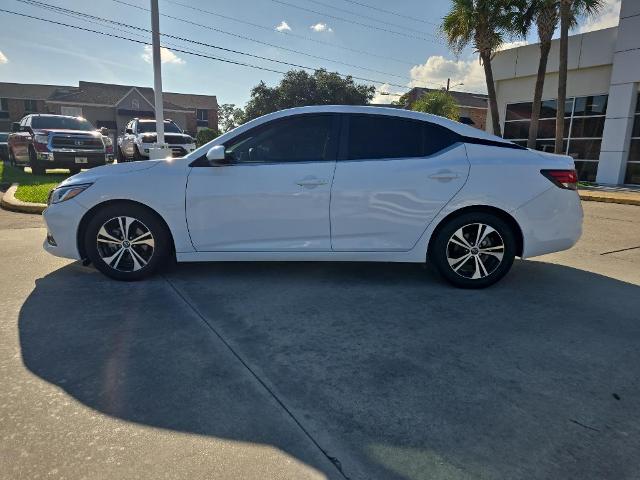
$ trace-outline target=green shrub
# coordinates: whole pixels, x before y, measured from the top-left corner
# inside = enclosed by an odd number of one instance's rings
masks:
[[[219,135],[218,131],[209,128],[205,128],[198,131],[196,138],[196,143],[198,148],[199,147],[205,144],[218,137]]]

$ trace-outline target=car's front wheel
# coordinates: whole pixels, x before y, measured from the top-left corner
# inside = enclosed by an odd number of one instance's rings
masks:
[[[155,213],[143,206],[131,203],[116,203],[100,209],[89,222],[85,232],[85,252],[96,268],[109,277],[119,280],[129,281],[138,280],[153,274],[166,260],[170,253],[170,236],[165,225]]]
[[[484,212],[469,212],[453,218],[437,231],[429,249],[429,258],[441,275],[448,281],[454,285],[462,288],[482,288],[490,286],[498,281],[510,270],[516,254],[517,244],[515,234],[511,226],[497,215]]]

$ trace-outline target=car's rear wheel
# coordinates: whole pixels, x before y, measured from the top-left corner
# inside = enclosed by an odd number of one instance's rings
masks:
[[[482,288],[490,286],[498,281],[510,270],[515,257],[517,246],[515,234],[510,225],[497,215],[485,212],[468,212],[450,220],[438,230],[431,244],[429,251],[429,258],[441,275],[448,281],[454,285],[462,288]]]
[[[10,166],[16,166],[16,161],[15,156],[12,149],[9,149],[9,160]]]
[[[129,203],[117,203],[99,210],[89,222],[85,234],[85,250],[88,257],[97,269],[111,278],[127,281],[139,280],[152,274],[165,262],[170,252],[170,236],[163,222],[155,213],[140,205]]]

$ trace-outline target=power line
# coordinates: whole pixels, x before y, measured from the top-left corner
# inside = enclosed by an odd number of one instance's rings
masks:
[[[367,4],[354,0],[343,0],[346,2],[357,5],[384,13],[393,15],[402,18],[437,26],[437,23],[425,20],[408,15],[402,14],[389,10],[384,9]]]
[[[307,0],[307,1],[326,7],[340,11],[348,14],[357,16],[357,17],[370,20],[394,27],[397,27],[403,30],[408,30],[417,33],[422,34],[426,33],[422,30],[416,29],[395,23],[383,20],[370,16],[364,15],[361,13],[346,9],[335,6],[336,5],[329,4],[319,0]]]
[[[312,58],[339,64],[350,67],[381,74],[403,79],[407,79],[405,76],[353,64],[334,59],[316,55],[301,51],[284,47],[268,42],[263,41],[243,35],[230,32],[211,26],[202,24],[183,18],[177,17],[167,14],[161,13],[161,16],[206,29],[210,30],[230,36],[246,40],[263,45],[268,46],[288,52],[298,54]],[[148,12],[150,10],[144,7],[132,4],[122,0],[112,0],[112,1]]]
[[[57,25],[71,28],[101,35],[107,37],[115,38],[132,42],[144,45],[148,45],[149,43],[145,41],[108,33],[75,25],[69,24],[22,13],[8,10],[0,8],[0,12],[2,12],[37,20]],[[270,72],[282,74],[286,74],[287,72],[282,71],[247,63],[236,61],[199,53],[182,49],[174,49],[174,51],[187,54],[223,62]]]
[[[365,23],[347,19],[341,17],[300,6],[280,0],[271,0],[272,2],[305,11],[351,24],[362,26],[368,28],[393,34],[416,40],[420,40],[434,43],[438,43],[435,40],[390,29]],[[435,38],[435,36],[427,33],[424,34],[429,35]]]
[[[0,12],[4,12],[49,23],[76,29],[98,34],[105,36],[126,40],[140,44],[148,45],[148,42],[134,39],[78,26],[12,11],[0,8]],[[317,68],[304,66],[260,56],[212,45],[166,34],[160,34],[167,37],[177,39],[181,41],[192,43],[235,53],[238,53],[260,59],[271,61],[306,70],[315,71],[319,69]],[[233,60],[226,59],[221,57],[216,57],[182,49],[174,48],[173,51],[211,59],[227,63],[283,74],[288,73],[282,71]],[[378,80],[344,74],[337,72],[332,72],[339,76],[363,81],[376,84],[394,86],[401,88],[406,88],[406,86]],[[151,31],[138,27],[131,26],[99,17],[95,18],[147,32]],[[26,3],[29,0],[17,0]],[[87,15],[89,18],[94,16]]]
[[[167,3],[172,4],[198,12],[250,26],[271,32],[296,38],[342,50],[365,55],[398,63],[412,66],[420,62],[411,62],[400,60],[396,58],[382,55],[367,51],[335,44],[319,39],[284,31],[277,31],[274,27],[258,24],[208,10],[196,7],[173,0],[162,0]]]
[[[15,0],[21,3],[56,12],[62,15],[69,15],[79,16],[108,23],[120,27],[120,26],[147,33],[152,32],[148,29],[105,18],[76,11],[34,0]],[[246,56],[306,70],[314,71],[318,68],[285,61],[232,49],[190,39],[166,33],[159,33],[164,37],[228,52]],[[336,71],[338,75],[376,84],[386,84],[406,89],[406,85],[401,85],[387,81],[378,80],[352,75],[343,74]],[[436,83],[430,82],[423,82],[426,83]]]

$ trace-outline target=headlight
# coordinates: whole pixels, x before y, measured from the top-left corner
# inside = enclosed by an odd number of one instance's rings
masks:
[[[90,184],[82,184],[78,185],[73,185],[61,187],[54,189],[51,194],[49,198],[49,204],[53,204],[60,203],[75,197],[92,185]]]
[[[113,146],[113,142],[111,138],[107,136],[103,136],[103,142],[105,146]]]
[[[47,144],[48,142],[48,135],[35,135],[34,140],[37,143],[43,144]]]

